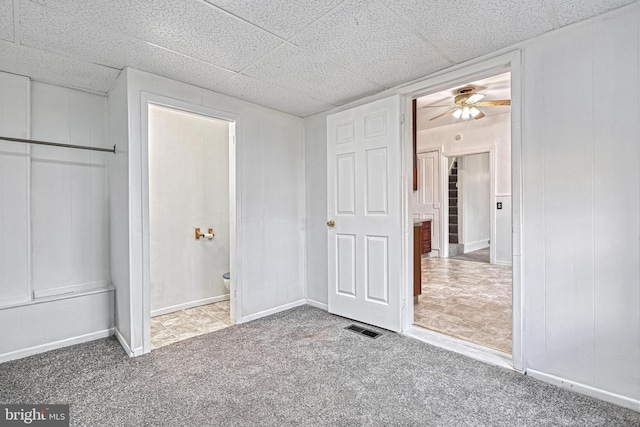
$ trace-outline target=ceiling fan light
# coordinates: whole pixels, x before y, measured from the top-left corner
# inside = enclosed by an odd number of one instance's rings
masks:
[[[466,106],[462,109],[462,112],[461,116],[463,120],[467,120],[469,119],[471,115],[469,107],[466,107]]]
[[[468,98],[466,102],[469,104],[471,104],[475,103],[479,101],[485,97],[485,95],[477,93],[474,93]]]
[[[473,118],[477,117],[480,113],[480,111],[479,109],[475,107],[471,107],[470,109],[470,113]]]
[[[461,119],[460,118],[462,114],[462,109],[458,108],[459,109],[454,110],[452,114],[454,118],[459,119]]]

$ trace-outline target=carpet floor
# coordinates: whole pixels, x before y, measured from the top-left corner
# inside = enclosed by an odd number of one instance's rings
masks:
[[[71,426],[322,426],[609,426],[640,426],[640,413],[596,400],[387,331],[375,340],[344,329],[351,321],[308,306],[302,306],[272,316],[192,338],[154,350],[150,355],[128,359],[114,338],[102,339],[0,364],[0,401],[4,403],[69,403],[71,410]]]

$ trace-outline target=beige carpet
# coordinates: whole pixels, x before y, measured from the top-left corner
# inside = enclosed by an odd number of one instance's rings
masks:
[[[165,426],[169,427],[232,426],[310,426],[443,426],[531,427],[550,426],[640,426],[640,413],[625,409],[543,383],[525,375],[493,366],[387,331],[374,340],[343,329],[353,321],[307,306],[303,306],[244,324],[233,326],[162,347],[145,356],[130,359],[112,337],[0,364],[0,403],[70,403],[70,426]]]

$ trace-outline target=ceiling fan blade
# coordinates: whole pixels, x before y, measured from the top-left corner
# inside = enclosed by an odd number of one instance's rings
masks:
[[[486,116],[485,115],[481,110],[475,117],[472,117],[476,120],[480,119]]]
[[[511,104],[511,100],[489,100],[487,101],[480,101],[474,104],[474,105],[479,107],[494,106],[510,106]]]
[[[451,107],[451,104],[446,104],[448,105],[425,105],[419,108],[421,108],[422,109],[427,108],[440,107],[438,108],[447,107]]]
[[[456,108],[453,108],[432,118],[428,120],[431,121],[432,121],[439,118],[451,113],[456,110],[458,109],[458,107],[454,107]]]

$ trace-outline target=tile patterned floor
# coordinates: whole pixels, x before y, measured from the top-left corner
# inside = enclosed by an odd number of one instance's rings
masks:
[[[229,300],[217,303],[191,308],[151,318],[151,348],[154,349],[161,347],[189,338],[222,329],[232,325],[230,320],[229,305]]]
[[[477,262],[438,258],[422,258],[422,292],[418,304],[414,305],[414,324],[426,328],[507,353],[511,353],[512,327],[511,267]]]

